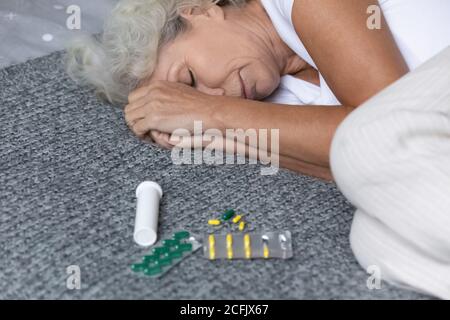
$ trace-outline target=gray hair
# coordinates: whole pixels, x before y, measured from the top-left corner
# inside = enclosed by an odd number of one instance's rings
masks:
[[[66,65],[68,74],[81,85],[87,85],[95,88],[98,95],[102,98],[114,104],[123,105],[127,103],[129,93],[137,87],[141,81],[151,76],[156,65],[159,48],[174,39],[179,34],[187,29],[187,21],[180,16],[182,10],[188,8],[199,8],[203,9],[210,5],[215,4],[222,6],[233,5],[242,6],[249,0],[121,0],[113,10],[105,23],[103,34],[95,36],[83,36],[72,42],[67,51],[66,58]]]

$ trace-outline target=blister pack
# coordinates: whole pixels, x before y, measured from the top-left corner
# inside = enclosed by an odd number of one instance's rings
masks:
[[[180,231],[173,234],[171,238],[162,241],[160,246],[153,248],[149,254],[143,257],[141,262],[133,264],[131,267],[132,272],[141,273],[147,276],[157,278],[163,276],[178,264],[203,246],[202,245],[195,236],[191,235],[188,231]]]
[[[233,260],[236,259],[287,259],[292,258],[293,254],[292,245],[292,239],[290,231],[283,231],[281,232],[266,232],[244,233],[210,234],[204,236],[203,241],[204,255],[208,260],[225,259]]]

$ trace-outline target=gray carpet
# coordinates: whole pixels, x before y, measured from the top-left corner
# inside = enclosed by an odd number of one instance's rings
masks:
[[[138,141],[127,129],[121,111],[99,102],[90,91],[76,86],[65,74],[61,65],[61,52],[0,70],[0,295],[2,299],[30,298],[35,299],[119,298],[124,299],[241,299],[422,299],[427,297],[383,284],[383,289],[371,291],[366,288],[367,275],[358,265],[351,252],[348,239],[353,209],[333,184],[283,171],[274,176],[262,177],[257,166],[175,166],[171,164],[170,153]],[[154,280],[132,274],[128,266],[147,252],[134,245],[132,238],[136,186],[145,179],[158,181],[165,191],[160,214],[160,237],[169,236],[174,230],[185,229],[201,234],[207,230],[205,221],[215,213],[232,207],[246,214],[253,230],[290,229],[294,238],[294,259],[287,261],[209,262],[198,253],[186,260],[162,279]],[[66,289],[66,267],[70,265],[80,265],[82,288],[78,292]]]

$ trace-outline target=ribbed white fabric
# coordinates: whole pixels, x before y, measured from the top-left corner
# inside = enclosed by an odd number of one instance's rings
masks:
[[[443,52],[385,90],[354,111],[340,126],[334,138],[331,153],[331,163],[333,174],[340,189],[356,208],[350,239],[355,256],[364,268],[375,265],[380,268],[383,280],[430,294],[443,299],[450,299],[450,47]]]

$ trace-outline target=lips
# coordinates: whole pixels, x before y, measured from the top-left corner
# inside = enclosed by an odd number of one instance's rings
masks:
[[[242,77],[239,71],[239,77],[241,85],[241,97],[245,99],[248,99],[246,85],[245,87],[245,82],[244,82]]]

